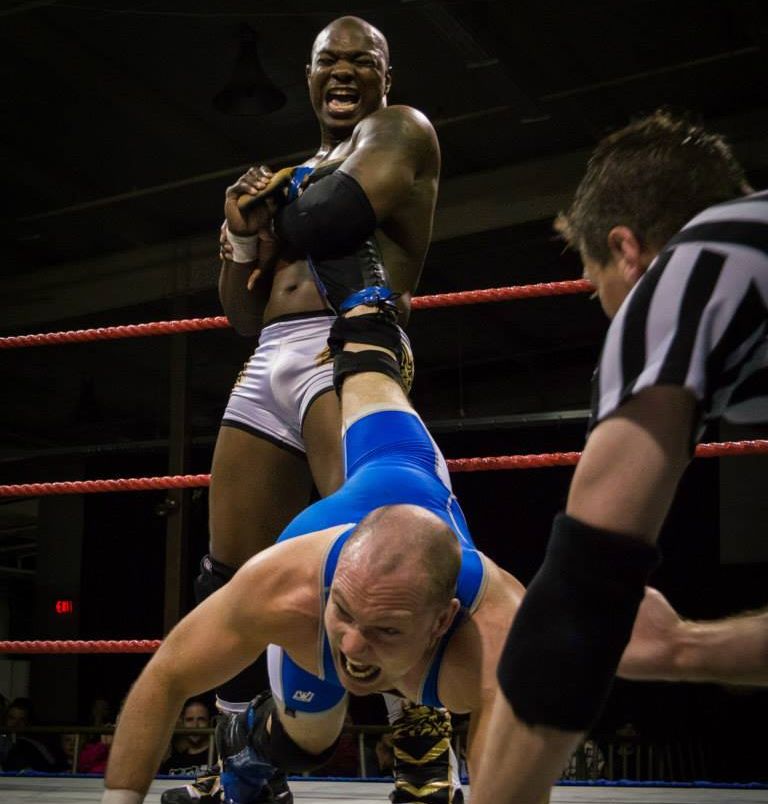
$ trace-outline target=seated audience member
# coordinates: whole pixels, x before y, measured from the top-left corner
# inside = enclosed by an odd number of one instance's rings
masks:
[[[78,772],[85,773],[102,774],[105,772],[112,741],[112,734],[102,734],[94,741],[87,742],[81,749],[78,759]]]
[[[78,757],[77,772],[86,773],[101,774],[105,772],[112,741],[112,733],[94,734],[83,744]],[[101,727],[115,726],[114,708],[110,701],[105,697],[99,695],[93,698],[89,707],[90,725]]]
[[[56,760],[50,749],[32,735],[25,735],[10,733],[11,745],[3,760],[2,769],[8,771],[35,770],[40,771],[52,771],[56,769]],[[23,729],[34,724],[31,701],[27,698],[15,698],[7,708],[5,719],[5,726],[11,733],[18,729]]]
[[[58,739],[53,752],[56,757],[56,770],[62,772],[82,772],[80,761],[80,750],[83,745],[83,736],[75,733],[62,733],[58,735]],[[77,752],[77,762],[74,761]]]
[[[187,734],[181,735],[181,739],[173,741],[170,756],[162,763],[161,772],[168,774],[196,774],[202,769],[209,765],[210,734]],[[202,699],[194,698],[186,702],[179,720],[179,725],[184,728],[207,728],[211,726],[211,716],[209,707]]]

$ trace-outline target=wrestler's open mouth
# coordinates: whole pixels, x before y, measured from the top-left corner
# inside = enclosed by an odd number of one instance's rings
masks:
[[[352,112],[356,109],[360,99],[360,94],[355,90],[346,88],[330,89],[325,97],[328,108],[331,113],[340,114],[348,113]]]
[[[373,665],[360,664],[352,661],[344,654],[340,652],[341,664],[346,674],[356,681],[369,681],[375,679],[381,672],[380,668]]]

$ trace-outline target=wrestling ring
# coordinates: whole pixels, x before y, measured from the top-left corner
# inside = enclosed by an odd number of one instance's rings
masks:
[[[768,786],[761,784],[715,784],[708,782],[596,782],[587,783],[564,782],[557,785],[552,794],[552,804],[598,804],[602,802],[627,804],[768,804]],[[229,327],[229,322],[223,316],[91,329],[5,337],[0,338],[0,350],[137,337],[167,335]],[[13,484],[0,486],[0,497],[14,499],[49,495],[141,491],[162,489],[177,490],[204,487],[209,484],[209,474],[186,475],[180,474],[171,476]],[[103,786],[102,779],[73,774],[46,775],[0,775],[0,800],[6,804],[21,804],[25,802],[99,802]],[[592,290],[586,279],[422,296],[413,300],[414,310],[582,293]],[[291,783],[295,798],[301,804],[340,801],[356,804],[385,801],[392,786],[390,781],[328,778],[298,778]],[[0,654],[14,655],[35,654],[152,653],[160,645],[160,640],[133,639],[129,640],[44,640],[0,641]],[[575,466],[581,453],[571,452],[448,459],[450,472],[474,472]],[[696,451],[696,458],[768,454],[767,439],[700,444]],[[156,779],[146,799],[151,804],[159,803],[162,790],[180,785],[179,777]]]
[[[747,788],[733,789],[694,787],[657,787],[557,785],[552,795],[551,804],[764,804],[768,799],[767,791]],[[98,804],[103,787],[101,779],[75,778],[8,779],[0,779],[0,793],[5,804],[64,804],[68,802],[80,804]],[[368,804],[372,802],[385,802],[392,787],[390,782],[311,780],[298,779],[290,783],[297,804],[323,804],[328,801],[346,804]],[[149,804],[159,804],[162,792],[166,789],[179,786],[179,780],[155,780],[145,800]]]

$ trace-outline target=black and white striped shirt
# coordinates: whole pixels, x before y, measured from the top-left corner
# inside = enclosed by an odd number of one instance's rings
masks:
[[[685,225],[663,249],[621,306],[609,329],[594,379],[591,428],[612,413],[639,390],[656,385],[673,385],[688,388],[699,402],[701,416],[699,438],[706,422],[721,417],[746,424],[768,420],[768,190],[708,208]]]

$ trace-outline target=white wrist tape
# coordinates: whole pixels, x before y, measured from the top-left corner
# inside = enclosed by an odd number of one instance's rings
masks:
[[[101,804],[140,804],[143,800],[144,796],[134,790],[124,789],[106,789],[102,795]]]
[[[256,260],[258,256],[258,234],[244,236],[236,235],[227,229],[227,238],[233,249],[233,261],[239,263],[247,263]]]

